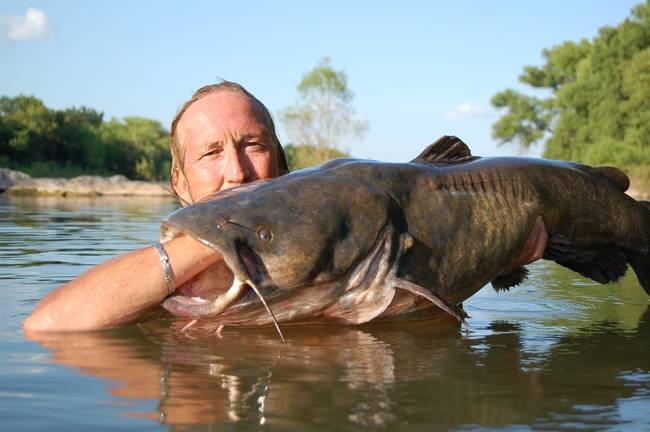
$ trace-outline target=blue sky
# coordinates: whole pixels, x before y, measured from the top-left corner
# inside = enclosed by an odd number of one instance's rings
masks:
[[[197,1],[181,3],[157,1],[24,1],[4,0],[0,5],[0,95],[30,94],[42,99],[51,109],[85,105],[104,112],[105,118],[137,115],[157,119],[168,127],[179,106],[200,86],[222,78],[240,82],[265,103],[274,114],[295,101],[296,87],[303,74],[328,55],[334,68],[346,71],[358,115],[370,124],[363,142],[350,141],[346,146],[353,156],[388,161],[408,161],[441,134],[455,134],[465,140],[476,155],[517,155],[516,147],[500,146],[491,138],[491,124],[499,117],[489,107],[490,96],[507,87],[526,89],[516,81],[524,65],[540,65],[542,50],[568,40],[594,37],[601,26],[621,23],[638,0],[489,1],[309,2],[302,1],[246,2]],[[280,123],[278,132],[283,143],[287,138]]]

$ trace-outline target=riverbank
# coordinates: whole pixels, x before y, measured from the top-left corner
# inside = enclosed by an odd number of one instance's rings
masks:
[[[160,182],[140,181],[130,180],[123,176],[117,175],[108,177],[96,176],[81,176],[68,179],[60,178],[32,177],[25,173],[5,168],[0,168],[0,193],[15,195],[21,195],[68,196],[168,196],[172,195],[163,186],[169,188],[167,183]]]

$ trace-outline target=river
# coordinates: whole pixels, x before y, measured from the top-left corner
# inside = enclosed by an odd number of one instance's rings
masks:
[[[47,292],[101,261],[157,240],[160,219],[177,206],[172,200],[148,198],[57,198],[0,196],[0,269],[3,299],[0,305],[0,430],[357,430],[361,429],[414,430],[650,430],[650,301],[631,270],[619,284],[600,286],[552,263],[540,262],[530,266],[531,274],[527,283],[499,295],[488,286],[464,304],[470,316],[467,327],[444,321],[375,324],[356,327],[325,325],[284,326],[288,343],[283,346],[273,328],[226,328],[221,335],[198,337],[172,330],[175,318],[164,316],[136,325],[108,331],[50,335],[27,341],[20,325]]]

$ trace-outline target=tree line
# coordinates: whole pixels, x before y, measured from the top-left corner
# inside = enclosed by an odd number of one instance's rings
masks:
[[[46,107],[43,102],[35,97],[22,95],[14,97],[0,97],[0,165],[38,176],[68,177],[85,174],[106,175],[121,174],[133,179],[160,180],[168,178],[171,163],[168,145],[168,132],[158,121],[140,117],[127,117],[121,120],[104,121],[103,113],[86,107],[57,110]]]
[[[493,126],[493,136],[502,143],[512,142],[526,148],[536,143],[544,143],[544,157],[580,161],[593,165],[612,164],[624,169],[646,185],[650,185],[650,0],[633,8],[630,16],[617,26],[601,28],[592,40],[568,41],[543,51],[545,62],[542,66],[526,66],[518,80],[535,90],[532,95],[509,89],[499,92],[490,101],[503,115]]]

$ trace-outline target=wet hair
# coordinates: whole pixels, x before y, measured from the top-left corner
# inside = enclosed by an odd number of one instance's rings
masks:
[[[288,173],[288,167],[283,149],[277,136],[274,122],[271,114],[264,104],[248,91],[241,85],[230,81],[223,80],[217,83],[204,86],[195,91],[191,98],[183,104],[171,124],[170,139],[170,146],[172,158],[171,173],[171,179],[173,179],[175,170],[183,170],[184,162],[184,151],[178,137],[177,130],[178,124],[186,110],[195,102],[210,94],[223,92],[227,92],[244,95],[248,97],[254,107],[262,117],[264,125],[271,138],[274,147],[275,161],[274,160],[277,175],[282,175]]]

